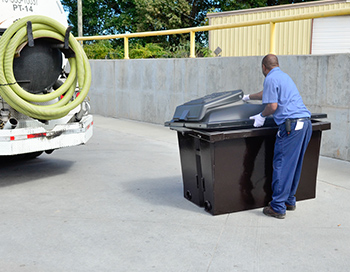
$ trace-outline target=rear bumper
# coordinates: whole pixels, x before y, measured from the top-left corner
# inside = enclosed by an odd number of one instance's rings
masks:
[[[93,131],[93,119],[92,115],[83,116],[82,121],[65,124],[57,124],[52,130],[47,130],[43,127],[31,128],[21,128],[9,130],[0,130],[0,155],[13,155],[22,154],[40,151],[50,150],[84,144],[92,137]]]

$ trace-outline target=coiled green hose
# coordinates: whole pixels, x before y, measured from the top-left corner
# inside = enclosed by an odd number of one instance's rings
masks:
[[[0,40],[0,96],[14,109],[28,116],[41,120],[48,120],[57,119],[65,116],[73,109],[83,102],[88,93],[91,83],[91,69],[88,60],[82,47],[70,33],[69,37],[69,45],[75,53],[75,57],[69,59],[71,70],[67,79],[63,85],[56,90],[46,94],[33,94],[26,91],[17,84],[14,76],[13,67],[13,62],[16,51],[16,48],[27,40],[27,22],[32,21],[33,38],[47,37],[59,40],[64,42],[66,28],[61,24],[55,20],[45,16],[32,15],[22,18],[10,26],[5,32]],[[48,105],[41,105],[39,104],[55,100],[63,94],[65,94],[63,98],[52,104]],[[79,96],[72,100],[77,82],[80,90]]]

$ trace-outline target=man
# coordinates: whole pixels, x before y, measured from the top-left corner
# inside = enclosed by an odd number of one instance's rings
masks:
[[[262,92],[244,96],[242,101],[255,100],[262,100],[263,104],[266,105],[263,111],[255,116],[251,116],[250,119],[254,119],[254,127],[260,127],[264,125],[266,116],[273,115],[274,120],[278,127],[274,151],[273,168],[272,193],[272,201],[262,210],[265,215],[281,219],[285,218],[286,210],[295,210],[296,206],[295,194],[297,189],[301,173],[303,158],[312,133],[312,127],[310,119],[311,115],[309,111],[304,104],[297,88],[292,79],[280,69],[277,56],[270,54],[264,57],[262,61],[262,72],[265,77]]]

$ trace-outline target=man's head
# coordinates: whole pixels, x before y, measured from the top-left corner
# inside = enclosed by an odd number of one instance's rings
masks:
[[[273,68],[278,67],[279,67],[278,59],[276,55],[270,54],[269,54],[265,56],[262,61],[262,71],[265,77],[267,76],[267,75]]]

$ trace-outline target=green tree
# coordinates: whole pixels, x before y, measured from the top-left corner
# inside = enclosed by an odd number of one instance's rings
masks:
[[[120,25],[113,25],[117,18],[121,25],[127,25],[130,23],[124,18],[130,18],[134,12],[133,13],[131,8],[131,14],[126,14],[124,9],[122,8],[126,2],[131,3],[131,1],[100,0],[84,0],[82,9],[83,15],[83,31],[84,35],[102,35],[119,33],[123,33],[125,29],[120,29],[122,31],[116,30],[120,28]],[[60,0],[66,12],[68,12],[68,18],[69,24],[73,27],[72,31],[75,36],[78,33],[77,28],[77,0]],[[129,9],[127,4],[125,7]]]

